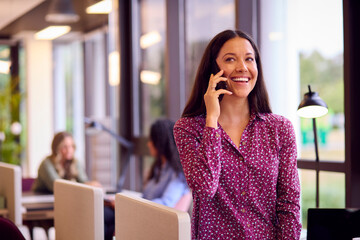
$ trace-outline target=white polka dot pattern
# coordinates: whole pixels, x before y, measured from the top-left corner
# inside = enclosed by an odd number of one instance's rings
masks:
[[[174,134],[183,167],[188,184],[193,192],[194,203],[192,223],[192,239],[299,239],[301,230],[299,201],[300,197],[300,188],[296,162],[296,144],[294,130],[290,121],[281,116],[273,114],[252,114],[248,125],[242,134],[240,146],[236,146],[219,124],[218,129],[205,127],[205,116],[179,119],[174,128]]]

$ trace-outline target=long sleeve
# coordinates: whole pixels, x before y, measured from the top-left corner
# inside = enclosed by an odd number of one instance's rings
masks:
[[[173,207],[176,205],[176,204],[184,194],[186,194],[189,190],[185,181],[180,179],[179,177],[176,177],[169,183],[160,198],[150,199],[152,201],[166,206]]]
[[[48,191],[52,193],[53,192],[53,188],[54,182],[56,179],[61,179],[61,178],[58,174],[54,166],[51,162],[50,159],[45,159],[41,164],[38,171],[38,178],[37,176],[35,191]]]
[[[189,191],[189,189],[184,176],[182,173],[176,173],[172,167],[167,163],[162,167],[161,173],[159,179],[153,178],[148,181],[144,187],[143,192],[143,198],[165,205],[165,206],[174,207],[176,203],[180,200],[181,197]]]
[[[279,153],[279,157],[280,161],[279,166],[279,173],[277,185],[277,199],[276,208],[279,224],[277,231],[277,235],[278,239],[299,239],[301,230],[300,215],[300,187],[296,159],[297,155],[295,135],[293,127],[289,121],[285,121],[280,131],[280,141],[282,144]]]
[[[179,152],[181,161],[188,184],[191,189],[202,198],[212,198],[216,192],[218,187],[221,169],[220,155],[221,145],[221,139],[220,135],[216,129],[207,127],[195,127],[190,118],[181,118],[176,124],[174,128],[174,136]]]
[[[83,168],[78,160],[76,160],[77,172],[78,170],[77,182],[84,183],[88,181],[88,178],[85,172],[84,168]]]

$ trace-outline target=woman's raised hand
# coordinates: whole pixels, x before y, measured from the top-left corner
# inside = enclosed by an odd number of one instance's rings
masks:
[[[225,94],[230,95],[233,93],[225,89],[220,89],[216,90],[216,87],[218,83],[222,81],[226,82],[227,78],[222,76],[224,71],[220,70],[216,75],[211,74],[209,82],[208,88],[204,96],[204,100],[206,107],[207,116],[206,117],[206,126],[210,127],[217,128],[217,122],[220,115],[220,110],[219,97],[221,94]]]

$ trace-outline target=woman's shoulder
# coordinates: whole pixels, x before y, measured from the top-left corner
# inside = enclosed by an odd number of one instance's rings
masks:
[[[198,115],[200,116],[190,117],[183,117],[178,120],[177,121],[175,124],[175,128],[204,128],[205,124],[205,115]]]
[[[281,115],[276,114],[272,113],[264,113],[259,115],[265,124],[266,127],[271,129],[274,131],[278,132],[280,135],[281,136],[286,136],[290,134],[293,134],[294,130],[294,128],[292,122],[287,118]]]
[[[53,164],[53,163],[50,156],[47,156],[47,157],[43,159],[40,165],[40,167],[45,167],[54,165]]]
[[[290,120],[287,118],[281,115],[276,114],[272,113],[258,113],[258,117],[263,120],[270,123],[280,124],[280,125],[284,124],[288,124],[292,125]]]

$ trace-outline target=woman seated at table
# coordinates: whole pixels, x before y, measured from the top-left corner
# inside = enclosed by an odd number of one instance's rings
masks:
[[[190,192],[184,174],[175,142],[173,132],[174,122],[167,119],[159,119],[152,124],[150,131],[148,146],[150,153],[154,158],[154,162],[151,167],[150,172],[145,182],[141,197],[160,204],[174,208],[182,197]],[[105,240],[112,239],[115,227],[114,224],[115,217],[114,212],[114,201],[110,205],[105,207]],[[191,203],[191,196],[190,198],[189,197]]]
[[[94,186],[101,187],[100,183],[93,181],[89,181],[86,174],[84,170],[80,165],[78,161],[74,156],[75,151],[76,147],[72,136],[70,133],[63,131],[65,132],[60,132],[55,135],[52,141],[51,147],[52,153],[43,160],[39,167],[38,172],[38,176],[35,180],[32,186],[32,190],[36,192],[47,193],[53,193],[54,180],[58,179],[64,179],[74,181],[81,183],[85,183]]]

